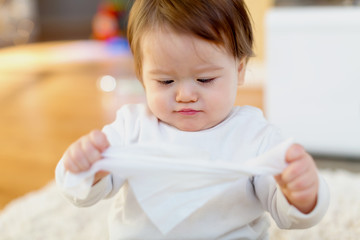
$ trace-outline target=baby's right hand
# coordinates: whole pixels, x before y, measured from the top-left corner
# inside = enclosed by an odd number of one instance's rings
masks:
[[[63,161],[65,169],[73,173],[77,173],[88,170],[92,165],[94,163],[102,158],[101,153],[109,147],[109,143],[104,133],[98,130],[95,130],[86,135],[82,137],[71,145],[65,152],[63,157]]]

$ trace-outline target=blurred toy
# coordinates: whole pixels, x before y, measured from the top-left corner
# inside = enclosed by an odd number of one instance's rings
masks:
[[[93,38],[99,40],[110,40],[114,38],[119,38],[117,37],[126,38],[126,26],[128,13],[128,9],[131,7],[129,1],[130,0],[104,0],[100,3],[98,11],[94,17],[92,26],[93,28]]]

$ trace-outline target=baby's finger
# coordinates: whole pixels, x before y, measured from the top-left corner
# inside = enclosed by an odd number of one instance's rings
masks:
[[[85,157],[87,161],[87,169],[84,170],[87,170],[90,166],[90,165],[100,159],[101,159],[101,154],[99,151],[90,139],[90,138],[86,136],[81,139],[81,147],[83,151]]]
[[[281,175],[284,182],[288,183],[292,181],[297,178],[308,170],[309,166],[303,161],[295,161],[297,162],[293,162],[290,164],[288,166],[282,173]]]
[[[70,156],[69,151],[66,151],[64,154],[63,159],[64,159],[63,163],[66,170],[71,172],[76,173],[80,171],[78,166],[74,163]]]
[[[91,141],[96,148],[101,152],[102,152],[109,147],[110,144],[109,143],[107,139],[105,134],[102,132],[98,130],[93,130],[89,135]]]
[[[308,188],[302,190],[296,191],[290,191],[289,196],[292,200],[292,201],[297,202],[304,202],[310,200],[308,199],[312,199],[316,198],[317,188],[317,186],[315,185]]]
[[[316,185],[316,179],[314,178],[314,174],[310,171],[308,171],[303,174],[299,176],[292,181],[287,184],[287,188],[291,191],[301,191],[310,188],[315,185]]]
[[[72,163],[76,166],[78,171],[73,171],[76,172],[80,172],[86,170],[90,167],[90,165],[87,159],[82,148],[81,140],[75,142],[74,145],[69,148],[69,156],[71,160]]]

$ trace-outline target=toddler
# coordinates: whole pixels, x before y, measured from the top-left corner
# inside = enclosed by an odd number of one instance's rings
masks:
[[[144,87],[147,99],[146,104],[125,105],[117,113],[116,120],[99,131],[95,130],[72,144],[65,152],[56,169],[57,183],[62,186],[65,172],[78,173],[86,171],[97,161],[102,161],[102,153],[110,146],[126,146],[145,143],[168,144],[195,148],[208,152],[212,160],[224,159],[228,162],[240,163],[260,155],[284,140],[278,130],[265,120],[260,110],[251,106],[234,107],[238,85],[243,84],[247,61],[253,54],[253,37],[251,23],[246,6],[242,0],[135,0],[131,10],[128,25],[128,38],[135,62],[136,75]],[[245,176],[235,181],[227,191],[208,202],[165,235],[156,228],[146,215],[134,196],[133,190],[126,180],[104,171],[97,172],[89,194],[85,200],[65,194],[76,206],[91,206],[102,199],[114,196],[114,203],[109,216],[109,233],[111,239],[268,239],[268,222],[264,213],[268,211],[279,227],[288,229],[309,227],[317,224],[325,213],[328,205],[328,195],[327,186],[318,174],[316,166],[312,158],[300,145],[294,144],[287,150],[285,159],[288,165],[282,173],[276,176]]]

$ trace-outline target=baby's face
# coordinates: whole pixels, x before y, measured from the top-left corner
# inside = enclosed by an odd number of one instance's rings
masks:
[[[159,29],[146,34],[142,41],[143,56],[142,69],[142,79],[146,94],[148,106],[154,115],[162,121],[183,131],[198,131],[214,127],[225,119],[231,111],[235,101],[238,85],[243,82],[244,61],[239,61],[230,54],[223,48],[204,40],[191,36],[183,34],[179,34],[169,30],[159,30]]]

